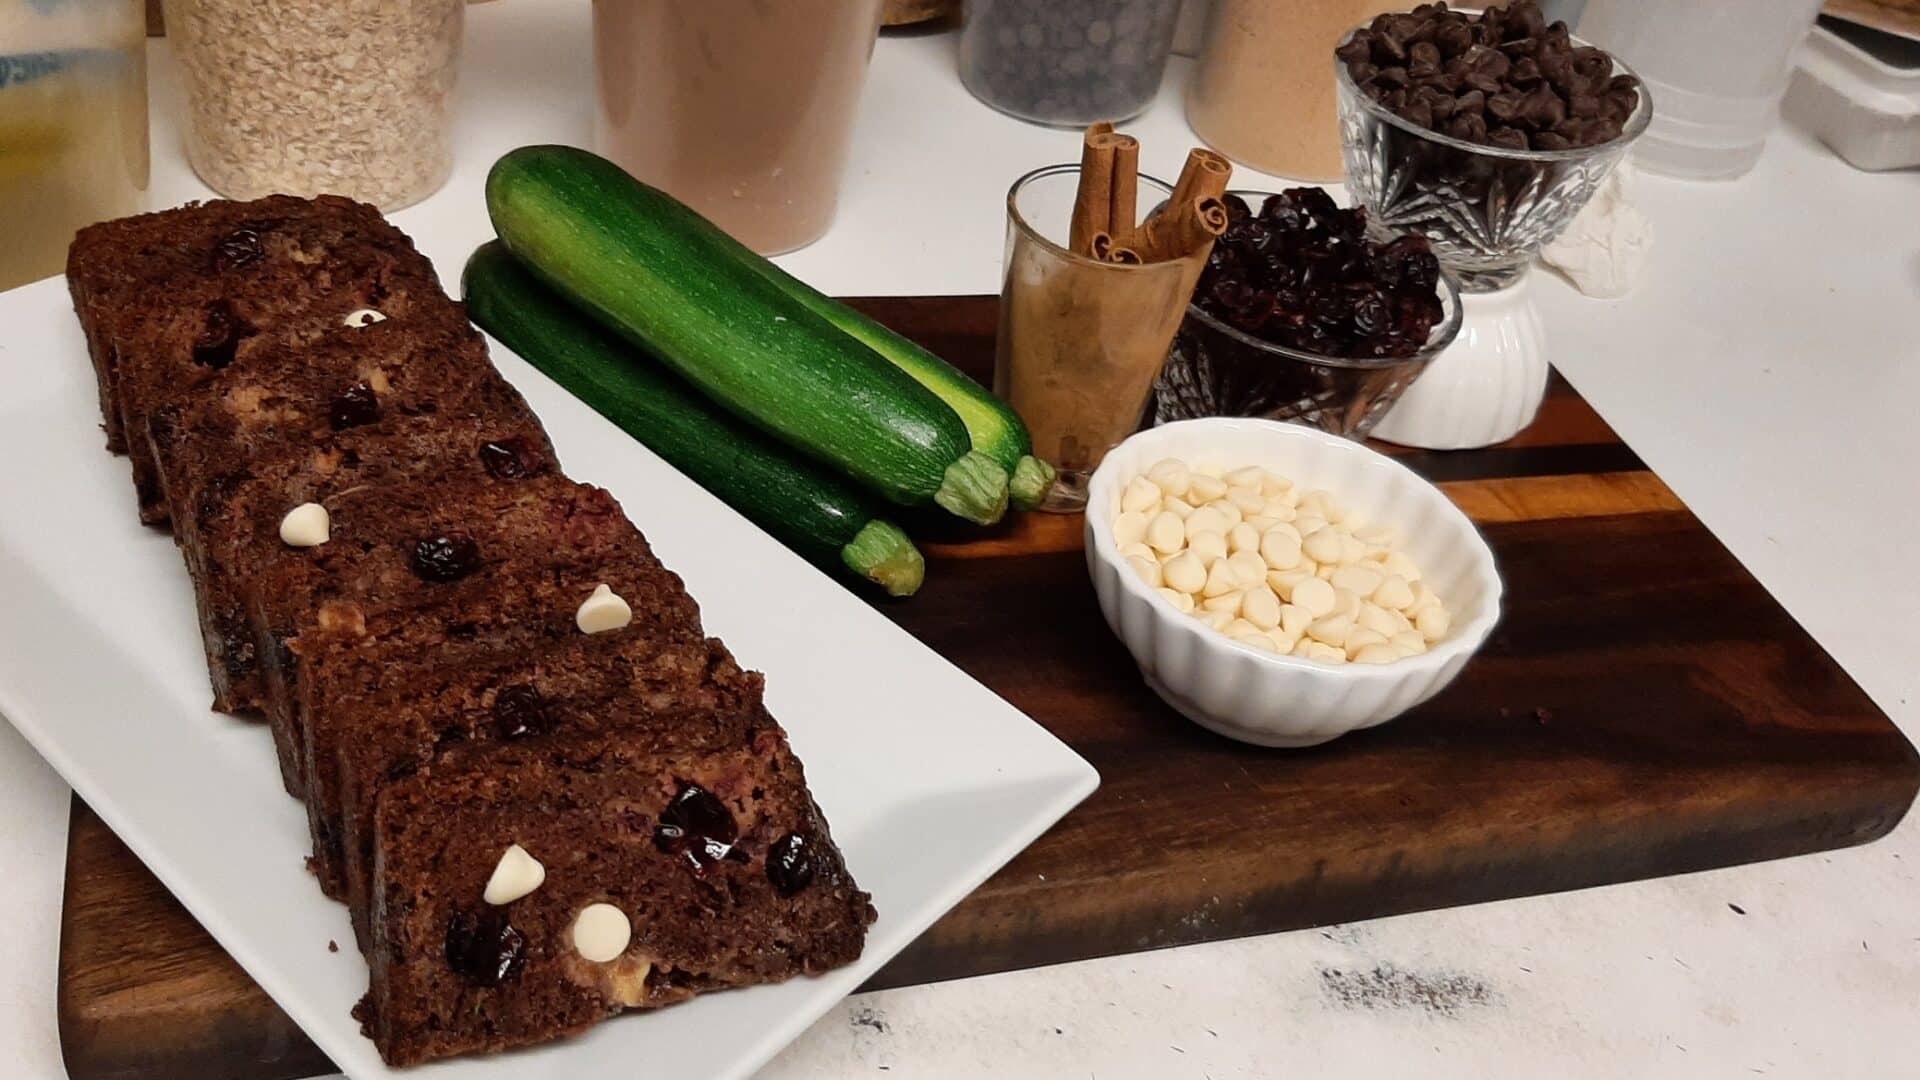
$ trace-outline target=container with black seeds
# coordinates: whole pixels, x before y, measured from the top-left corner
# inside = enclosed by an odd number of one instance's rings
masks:
[[[1045,124],[1080,126],[1100,120],[1120,120],[1142,113],[1157,92],[1171,48],[1180,0],[966,0],[959,63],[962,81],[975,96],[992,107],[1024,119]]]

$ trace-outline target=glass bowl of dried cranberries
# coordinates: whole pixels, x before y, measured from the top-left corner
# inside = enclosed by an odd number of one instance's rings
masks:
[[[1337,113],[1347,188],[1367,210],[1377,233],[1423,235],[1469,293],[1495,290],[1518,282],[1542,247],[1563,232],[1645,129],[1652,115],[1651,101],[1637,76],[1622,61],[1572,36],[1564,22],[1548,23],[1533,0],[1474,12],[1454,11],[1442,3],[1424,3],[1407,13],[1382,15],[1348,33],[1335,50]]]
[[[1458,335],[1462,319],[1459,285],[1441,266],[1428,241],[1415,235],[1377,242],[1369,238],[1365,208],[1341,209],[1324,189],[1303,186],[1278,193],[1237,191],[1227,194],[1228,228],[1214,245],[1155,388],[1150,418],[1153,424],[1210,416],[1246,416],[1298,422],[1353,439],[1362,439],[1421,372]]]

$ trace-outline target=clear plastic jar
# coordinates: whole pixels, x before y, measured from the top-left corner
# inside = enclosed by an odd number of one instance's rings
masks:
[[[189,109],[186,143],[190,164],[205,183],[229,198],[252,199],[275,193],[299,195],[340,194],[392,211],[419,201],[444,183],[451,169],[451,117],[465,0],[165,0],[165,22],[184,75]]]
[[[1406,6],[1391,0],[1303,0],[1285,4],[1272,0],[1215,0],[1187,100],[1187,119],[1198,136],[1226,157],[1266,173],[1323,182],[1341,179],[1341,144],[1336,122],[1333,49],[1351,28],[1380,13]]]
[[[596,81],[595,149],[636,176],[685,202],[755,251],[777,255],[817,240],[831,225],[882,10],[882,0],[594,0]]]
[[[140,211],[149,173],[144,12],[141,0],[0,0],[0,291],[60,272],[77,228]]]
[[[1032,122],[1077,127],[1101,120],[1120,121],[1143,112],[1157,93],[1168,58],[1181,5],[1180,0],[966,0],[958,66],[963,83],[978,99],[999,110]]]

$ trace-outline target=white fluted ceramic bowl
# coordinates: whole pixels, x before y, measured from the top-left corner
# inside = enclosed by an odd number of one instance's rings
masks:
[[[1404,466],[1356,442],[1302,426],[1258,419],[1210,418],[1173,423],[1137,433],[1109,453],[1090,480],[1085,545],[1090,575],[1105,619],[1134,657],[1151,689],[1182,714],[1217,733],[1246,742],[1275,747],[1307,747],[1393,718],[1434,696],[1456,676],[1497,623],[1502,587],[1491,551],[1472,523],[1443,493]],[[1231,468],[1257,464],[1287,476],[1304,489],[1324,488],[1357,518],[1398,526],[1407,538],[1405,549],[1450,611],[1452,630],[1426,653],[1385,664],[1330,665],[1263,651],[1234,641],[1176,609],[1137,577],[1119,554],[1110,528],[1126,483],[1167,457]]]

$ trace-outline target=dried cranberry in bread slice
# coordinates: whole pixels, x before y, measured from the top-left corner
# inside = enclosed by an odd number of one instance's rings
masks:
[[[847,870],[783,735],[765,718],[750,743],[727,751],[662,753],[628,735],[550,736],[479,746],[461,746],[380,792],[374,816],[372,985],[358,1012],[385,1060],[396,1067],[469,1052],[505,1049],[576,1032],[620,1011],[668,1006],[704,992],[822,973],[858,958],[874,910]],[[540,865],[545,875],[531,891],[498,905],[486,901],[489,881],[514,845]],[[498,897],[518,893],[535,879],[511,856]]]
[[[315,824],[315,835],[339,835],[348,903],[361,948],[370,944],[368,921],[374,799],[384,783],[411,772],[453,743],[479,744],[561,733],[627,732],[663,750],[744,745],[753,707],[761,700],[762,678],[741,669],[718,639],[663,641],[641,635],[604,633],[576,636],[533,651],[494,656],[463,666],[434,668],[400,689],[370,697],[337,699],[307,727],[312,755],[334,759],[332,772],[316,768],[315,775],[335,778],[337,796],[320,782],[307,800],[309,815],[336,815],[332,822]]]
[[[143,519],[154,525],[172,518],[172,504],[190,505],[191,489],[200,479],[250,459],[284,453],[287,449],[326,442],[336,432],[378,423],[382,419],[457,413],[479,401],[492,400],[501,419],[532,419],[488,361],[484,342],[451,304],[438,315],[388,321],[303,344],[279,344],[262,348],[212,379],[157,395],[138,432],[128,431],[147,452],[133,454]]]
[[[246,620],[242,588],[262,558],[280,551],[279,525],[289,510],[306,502],[326,503],[343,492],[366,486],[387,486],[425,477],[441,483],[490,480],[510,484],[552,472],[555,463],[545,433],[510,386],[486,383],[466,405],[444,407],[432,416],[386,418],[377,424],[340,431],[313,445],[288,447],[273,454],[241,462],[205,478],[175,500],[176,537],[193,580],[216,708],[229,711],[258,707],[264,699],[253,638]],[[283,777],[292,793],[299,794],[297,757],[282,760]]]
[[[703,641],[697,606],[676,575],[661,566],[609,496],[601,506],[578,511],[545,532],[555,550],[541,563],[509,563],[485,573],[486,542],[450,537],[426,556],[435,570],[450,577],[444,589],[416,606],[369,608],[349,602],[328,603],[312,627],[287,643],[284,658],[288,708],[269,709],[276,742],[292,741],[309,801],[338,799],[331,754],[315,755],[310,730],[333,730],[327,712],[334,704],[412,684],[434,669],[484,656],[520,653],[583,635],[576,622],[579,607],[602,584],[630,605],[632,622],[613,633],[665,641]],[[344,898],[341,837],[317,831],[338,818],[338,804],[325,806],[309,820],[316,828],[313,868],[328,896]]]

